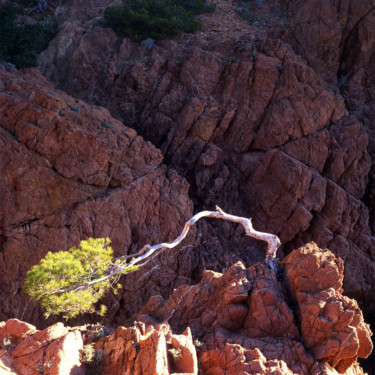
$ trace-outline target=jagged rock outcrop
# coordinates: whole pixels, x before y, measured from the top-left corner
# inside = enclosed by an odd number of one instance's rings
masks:
[[[118,47],[115,33],[87,22],[80,28],[63,29],[39,60],[40,70],[59,87],[77,97],[96,104],[105,105],[116,118],[133,127],[162,150],[167,164],[177,169],[191,184],[191,195],[198,208],[208,208],[215,203],[239,215],[253,217],[256,229],[278,234],[284,245],[284,254],[301,245],[313,240],[323,247],[328,247],[343,259],[346,265],[345,293],[365,302],[368,311],[375,311],[374,280],[369,276],[375,272],[375,239],[371,229],[369,206],[364,199],[371,163],[368,151],[369,139],[368,133],[356,115],[348,113],[343,98],[328,86],[316,72],[283,41],[268,39],[263,40],[248,36],[229,46],[224,42],[203,48],[191,42],[187,35],[175,41],[163,41],[151,49],[124,39]],[[244,242],[241,231],[219,224],[221,234],[218,253],[229,253],[233,246],[225,242],[228,237],[235,238],[239,248],[262,248],[257,244]],[[250,264],[254,262],[258,253],[254,255],[239,254]]]
[[[287,254],[291,249],[313,240],[323,247],[328,247],[345,261],[344,293],[358,299],[370,314],[375,311],[374,288],[375,256],[374,221],[375,171],[369,172],[375,149],[370,131],[374,117],[370,109],[367,113],[348,112],[338,90],[322,81],[328,77],[318,66],[332,46],[329,38],[324,39],[327,49],[316,49],[304,36],[319,34],[313,30],[322,18],[317,14],[310,26],[301,22],[313,7],[311,2],[294,2],[289,39],[308,62],[296,55],[290,46],[280,40],[264,39],[249,35],[237,41],[200,45],[196,37],[192,43],[188,35],[159,43],[151,49],[124,39],[120,43],[112,30],[100,27],[100,16],[108,0],[69,2],[58,8],[56,14],[62,30],[39,60],[39,68],[47,78],[76,97],[108,108],[113,115],[138,131],[163,151],[166,163],[189,180],[191,197],[199,208],[218,204],[234,213],[254,217],[255,228],[278,234],[285,245],[279,256]],[[106,169],[95,145],[80,143],[75,138],[63,141],[90,150],[90,162],[78,152],[71,161],[66,148],[57,156],[48,151],[54,160],[49,161],[60,175],[80,185],[81,181],[90,182],[80,190],[65,180],[62,185],[55,175],[52,185],[68,191],[65,195],[59,189],[41,198],[35,186],[46,172],[43,163],[37,172],[28,171],[24,178],[31,178],[36,184],[25,183],[36,195],[17,195],[18,203],[10,196],[5,199],[7,216],[17,221],[0,234],[0,243],[4,243],[4,277],[7,281],[3,299],[15,301],[4,305],[5,317],[21,316],[19,291],[25,271],[49,249],[66,248],[88,235],[111,235],[116,248],[129,248],[130,243],[142,243],[166,238],[160,232],[166,219],[154,221],[151,206],[141,204],[143,197],[119,193],[118,187],[132,189],[122,171],[112,179],[102,170],[97,174],[95,163]],[[165,255],[168,272],[161,273],[161,283],[149,281],[150,294],[170,288],[177,276],[179,284],[193,272],[196,279],[207,265],[221,271],[235,255],[250,264],[263,257],[261,244],[243,239],[242,230],[226,224],[213,225],[202,222],[195,247],[196,259],[192,255],[192,247],[184,255],[192,268]],[[372,4],[335,2],[322,7],[325,17],[338,19],[336,31],[344,36],[352,48],[341,47],[328,58],[330,75],[342,72],[349,55],[337,62],[338,55],[357,50],[354,41],[358,40],[360,53],[353,53],[364,63],[352,65],[354,70],[371,72],[372,50]],[[165,219],[173,211],[172,222],[186,219],[187,197],[176,194],[172,198],[180,204],[165,205]],[[21,232],[37,225],[33,221],[40,213],[49,215],[51,207],[62,211],[64,219],[51,220],[26,236]],[[162,155],[140,141],[132,143],[140,154],[147,153],[147,164],[160,165]],[[145,301],[138,297],[129,304],[125,298],[121,300],[121,321]],[[167,180],[186,193],[188,188],[175,173],[168,169]],[[106,214],[95,194],[102,194],[109,179],[112,193],[105,201]],[[118,198],[138,205],[131,214],[119,210]],[[98,128],[105,135],[113,121],[107,112]],[[64,111],[79,117],[78,108],[90,108],[69,98],[72,108]],[[142,166],[135,174],[137,183],[145,183],[148,166]],[[153,179],[147,186],[156,188],[150,196],[156,203],[160,196]],[[163,232],[172,236],[178,231],[175,225]],[[151,225],[131,226],[140,218]],[[13,203],[23,208],[20,212],[11,211]],[[227,243],[228,238],[236,238],[237,247]],[[127,281],[136,288],[145,287],[134,281]],[[371,84],[367,84],[367,98],[371,98]],[[152,166],[153,173],[163,173],[159,167]],[[79,167],[82,156],[87,170]],[[90,196],[83,209],[81,199]],[[41,231],[48,240],[39,241]],[[77,201],[72,198],[78,190],[80,195]],[[88,218],[82,211],[95,212]],[[38,98],[42,102],[51,100],[47,91],[47,99]],[[23,125],[28,137],[30,126]],[[15,269],[22,277],[14,279]],[[137,194],[140,184],[130,192]],[[9,234],[17,226],[17,235]],[[125,223],[117,218],[127,216]],[[364,78],[351,81],[364,83]],[[359,119],[367,124],[365,129]]]
[[[372,162],[372,167],[367,179],[362,180],[366,184],[364,200],[370,212],[369,225],[373,237],[375,233],[375,115],[374,109],[375,91],[375,1],[362,0],[358,1],[328,1],[288,1],[290,21],[290,27],[287,34],[287,38],[292,44],[296,51],[301,54],[316,71],[329,82],[329,89],[333,92],[340,92],[344,97],[350,113],[354,115],[363,123],[369,138],[368,149]]]
[[[235,264],[223,274],[207,270],[199,284],[179,287],[168,300],[154,296],[127,327],[120,327],[115,331],[98,326],[94,327],[66,328],[60,323],[41,331],[36,331],[34,326],[15,320],[9,320],[0,324],[0,339],[9,338],[0,350],[0,373],[6,375],[14,373],[21,374],[38,374],[38,366],[49,366],[54,374],[80,374],[86,368],[92,366],[105,375],[128,374],[141,375],[182,373],[187,374],[234,374],[238,375],[251,373],[266,374],[364,374],[355,359],[367,357],[372,350],[371,333],[356,302],[342,295],[343,262],[328,250],[322,250],[312,243],[291,253],[281,264],[282,274],[278,276],[262,262],[246,268],[242,263]],[[95,350],[90,363],[83,364],[76,359],[83,359],[89,343]],[[64,369],[58,367],[67,356],[68,352],[70,357],[64,363]],[[62,345],[67,342],[71,344],[69,348]]]
[[[188,196],[188,183],[174,171],[164,167],[162,153],[120,122],[111,117],[106,109],[85,104],[55,89],[38,71],[31,69],[23,73],[0,66],[0,214],[0,297],[0,318],[18,317],[34,323],[42,323],[41,312],[20,293],[26,272],[49,251],[66,250],[88,237],[110,237],[116,255],[130,253],[146,243],[157,243],[174,239],[185,222],[192,215],[192,204]],[[135,312],[155,293],[167,295],[178,282],[175,278],[190,277],[194,262],[188,249],[183,253],[163,256],[150,265],[164,264],[167,271],[146,276],[143,271],[129,277],[121,296],[107,300],[111,306],[109,320],[116,315],[121,319]]]
[[[105,353],[104,360],[104,371],[108,374],[118,375],[126,373],[131,374],[167,374],[171,373],[198,374],[198,364],[196,351],[189,327],[181,334],[173,334],[167,322],[166,323],[154,326],[137,322],[132,327],[126,328],[122,327],[118,328],[117,332],[98,342],[95,346],[95,350],[101,350]]]
[[[372,166],[368,177],[362,181],[366,184],[363,200],[369,210],[369,228],[373,237],[375,233],[375,115],[374,109],[375,89],[374,79],[375,75],[375,1],[291,1],[287,2],[290,19],[290,27],[287,34],[287,38],[293,46],[323,78],[329,82],[329,89],[343,95],[350,113],[356,116],[363,124],[369,139],[367,148],[371,159]],[[371,256],[373,260],[373,251]]]
[[[0,375],[17,374],[64,374],[81,375],[85,374],[85,370],[80,361],[83,344],[82,336],[79,330],[75,329],[69,330],[61,323],[57,323],[39,332],[34,326],[15,319],[0,323],[0,339],[3,344],[0,348]]]
[[[315,244],[309,244],[297,250],[284,259],[282,266],[288,290],[297,306],[297,315],[300,322],[300,332],[306,347],[310,350],[316,359],[326,362],[336,368],[339,373],[345,372],[356,360],[357,356],[361,357],[366,352],[365,357],[372,351],[372,344],[369,338],[369,327],[363,323],[362,313],[358,307],[356,301],[342,295],[343,263],[341,259],[335,257],[331,252],[316,252]]]
[[[104,11],[106,7],[111,6],[117,6],[121,5],[121,0],[65,0],[64,3],[60,3],[56,8],[54,15],[60,27],[64,27],[68,25],[75,24],[78,26],[83,23],[93,20],[100,20],[100,16],[103,16]]]
[[[264,264],[256,264],[247,269],[240,263],[233,266],[223,275],[208,270],[199,284],[192,286],[182,286],[164,303],[161,298],[153,297],[137,316],[138,320],[149,322],[148,314],[162,321],[168,319],[169,324],[176,330],[189,326],[193,335],[205,343],[205,350],[198,357],[203,369],[209,374],[234,373],[241,371],[254,372],[252,360],[260,361],[257,365],[267,374],[279,368],[282,374],[285,366],[292,373],[309,374],[322,372],[324,367],[319,361],[329,364],[340,373],[344,373],[356,362],[355,357],[365,352],[364,358],[368,356],[372,349],[369,326],[364,323],[361,311],[355,301],[341,295],[343,282],[343,262],[327,250],[321,250],[313,242],[288,255],[281,264],[286,290],[277,279],[277,275]]]
[[[365,125],[370,139],[369,151],[375,161],[372,142],[375,125],[375,117],[372,109],[375,96],[374,74],[375,48],[375,1],[335,1],[331,2],[317,1],[288,1],[290,20],[290,27],[288,31],[288,38],[295,48],[321,76],[331,83],[329,89],[339,91],[344,96],[350,111],[356,115]],[[375,188],[374,177],[374,171],[372,171],[368,187],[368,194],[372,196]],[[368,197],[370,209],[374,212],[375,208],[372,201]]]

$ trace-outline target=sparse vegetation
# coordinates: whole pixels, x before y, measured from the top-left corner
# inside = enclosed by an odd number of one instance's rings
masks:
[[[287,16],[287,13],[285,9],[264,9],[262,0],[256,0],[254,1],[238,2],[237,5],[240,5],[236,8],[236,12],[240,14],[240,16],[256,27],[268,28],[272,22],[276,22],[287,27],[289,23]]]
[[[84,346],[82,351],[81,360],[84,363],[90,363],[93,361],[95,354],[95,350],[92,344],[89,344]]]
[[[81,241],[78,247],[72,247],[69,251],[49,252],[39,265],[35,265],[27,274],[23,290],[38,302],[45,310],[46,318],[52,314],[63,314],[64,318],[72,318],[80,313],[93,312],[104,315],[107,307],[102,304],[99,310],[95,310],[95,305],[104,294],[110,290],[116,292],[121,285],[116,284],[120,273],[115,277],[107,278],[110,269],[116,269],[117,265],[116,260],[112,260],[113,252],[109,239],[102,238],[96,239],[91,238],[86,241]],[[131,267],[121,273],[127,273],[137,270],[137,267]]]
[[[35,66],[40,52],[47,48],[50,41],[57,32],[56,24],[53,19],[47,18],[37,23],[31,24],[24,24],[20,17],[25,13],[23,1],[19,0],[17,1],[10,1],[1,6],[0,11],[0,62],[6,65],[13,64],[15,67],[20,68]]]
[[[154,47],[155,43],[155,42],[152,38],[148,38],[144,40],[143,40],[141,44],[144,45],[150,50]]]
[[[202,349],[204,345],[199,339],[195,339],[194,341],[194,345],[198,351]]]
[[[2,345],[0,345],[0,349],[4,349],[10,352],[11,351],[16,348],[16,347],[19,343],[18,341],[14,342],[13,343],[10,337],[4,337],[3,340]]]
[[[81,352],[81,362],[85,364],[87,369],[86,373],[94,375],[95,374],[101,374],[104,363],[104,359],[105,353],[100,349],[95,349],[92,343],[84,346]]]
[[[6,337],[4,337],[3,340],[3,347],[6,347],[12,344],[11,339]]]
[[[178,349],[172,348],[168,350],[168,351],[174,360],[178,360],[181,359],[182,355],[182,353],[181,349]]]
[[[214,4],[206,4],[206,0],[123,0],[123,7],[108,7],[105,12],[105,16],[109,26],[113,28],[121,37],[129,37],[136,41],[140,41],[148,39],[152,39],[156,40],[170,37],[182,32],[193,32],[199,30],[202,26],[200,22],[194,19],[194,15],[206,12],[212,12],[216,9]]]
[[[104,337],[106,335],[104,329],[101,327],[97,327],[99,328],[95,329],[88,334],[88,337],[95,341],[102,337]]]
[[[50,360],[49,362],[43,363],[39,363],[36,365],[36,369],[39,373],[44,374],[48,374],[51,367],[52,367],[53,364]]]

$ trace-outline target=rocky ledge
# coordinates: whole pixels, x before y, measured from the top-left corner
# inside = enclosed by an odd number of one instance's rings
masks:
[[[185,285],[176,289],[167,301],[159,296],[151,297],[143,309],[127,324],[116,329],[101,326],[65,327],[61,322],[40,331],[30,324],[14,319],[0,323],[0,339],[3,344],[0,350],[0,374],[90,374],[94,373],[111,374],[216,374],[363,374],[356,358],[366,358],[372,350],[371,331],[365,322],[356,301],[342,295],[344,262],[328,250],[319,249],[315,243],[311,243],[294,251],[281,262],[281,272],[277,274],[262,262],[247,268],[239,262],[230,267],[225,273],[206,271],[202,280],[196,285]]]

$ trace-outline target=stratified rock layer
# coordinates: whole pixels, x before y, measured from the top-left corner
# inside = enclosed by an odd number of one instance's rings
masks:
[[[351,375],[364,373],[355,360],[367,357],[372,350],[371,333],[356,302],[342,295],[343,262],[328,250],[322,250],[312,243],[291,253],[281,264],[283,274],[280,280],[267,265],[259,263],[246,269],[243,264],[237,263],[223,274],[207,270],[200,284],[180,286],[166,302],[161,296],[153,296],[128,327],[120,327],[115,331],[101,327],[66,328],[60,323],[41,331],[36,331],[34,326],[15,320],[0,323],[0,339],[9,338],[0,350],[0,374],[8,375],[13,373],[35,375],[48,365],[55,375],[80,374],[88,367],[109,375],[124,374],[144,375],[181,373],[186,374],[230,375],[261,374],[344,374]],[[95,350],[89,363],[82,364],[78,359],[81,350],[83,359],[90,343]],[[82,338],[86,345],[82,347],[81,332],[85,332]]]
[[[39,321],[41,312],[20,293],[26,272],[49,251],[66,250],[89,237],[110,237],[116,255],[130,253],[146,243],[157,243],[174,239],[185,222],[192,214],[192,204],[187,195],[188,183],[171,169],[167,169],[162,163],[163,158],[160,151],[137,135],[135,131],[126,127],[120,122],[111,117],[106,109],[88,105],[56,90],[38,71],[31,69],[22,73],[0,67],[0,208],[0,297],[1,301],[0,316],[4,319],[11,317],[22,318],[35,323]],[[144,276],[143,272],[128,278],[122,295],[108,300],[111,305],[109,319],[122,314],[126,316],[135,312],[155,293],[167,295],[176,283],[176,277],[189,276],[191,259],[189,251],[179,256],[177,251],[176,256],[159,258],[156,262],[163,263],[168,271],[161,273],[154,273],[141,282],[137,281]],[[184,270],[180,269],[179,261],[185,264]]]

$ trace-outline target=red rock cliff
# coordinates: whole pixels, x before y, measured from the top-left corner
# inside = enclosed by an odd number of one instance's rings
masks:
[[[20,293],[25,272],[49,250],[66,249],[88,236],[110,236],[117,254],[128,253],[146,242],[154,243],[174,237],[193,210],[217,204],[234,213],[253,217],[256,228],[278,234],[284,245],[279,254],[282,258],[293,249],[312,240],[322,247],[329,247],[345,264],[344,290],[346,295],[356,298],[369,314],[374,312],[375,264],[375,169],[373,64],[374,60],[374,1],[288,1],[290,28],[274,40],[265,31],[249,26],[230,8],[226,8],[230,17],[235,17],[236,31],[213,30],[158,43],[151,49],[124,39],[120,41],[112,30],[98,26],[98,18],[110,0],[80,1],[69,0],[55,10],[61,31],[39,59],[39,68],[50,81],[76,98],[54,89],[37,71],[18,72],[1,68],[0,91],[1,169],[0,202],[4,209],[0,213],[0,244],[1,318],[22,317],[36,324],[41,312],[27,303]],[[200,278],[205,268],[220,270],[240,259],[250,265],[264,257],[262,244],[244,238],[242,231],[234,226],[203,222],[199,225],[193,248],[194,234],[178,256],[166,253],[150,266],[162,271],[127,277],[124,294],[119,300],[112,297],[107,302],[113,306],[107,320],[118,323],[132,314],[153,294],[169,295],[174,287]],[[145,141],[127,126],[133,127],[160,149]],[[203,40],[206,32],[224,37]]]
[[[0,67],[0,208],[0,282],[1,318],[18,317],[34,323],[43,322],[40,311],[20,293],[26,272],[49,251],[66,250],[88,237],[109,237],[117,254],[126,254],[147,243],[157,243],[175,238],[179,233],[179,227],[192,215],[192,204],[187,194],[189,184],[173,170],[166,168],[162,163],[163,158],[160,151],[137,135],[135,131],[126,127],[120,122],[111,117],[106,109],[85,104],[55,89],[38,71],[31,69],[22,73]],[[159,259],[168,271],[154,274],[139,284],[138,278],[143,278],[143,274],[130,277],[121,297],[107,301],[114,307],[107,319],[112,319],[117,314],[131,315],[154,294],[163,294],[178,282],[175,278],[189,277],[179,265],[181,258],[177,256]],[[186,270],[191,270],[188,250],[184,255]],[[126,306],[121,307],[126,299]]]
[[[373,28],[375,20],[374,1],[312,1],[287,1],[290,27],[280,39],[272,39],[259,29],[249,26],[232,10],[229,17],[235,17],[233,34],[222,31],[222,40],[204,28],[201,42],[198,36],[184,35],[173,41],[162,41],[150,49],[123,38],[119,44],[114,31],[97,27],[94,21],[82,16],[71,2],[70,11],[76,22],[71,24],[67,15],[60,21],[64,27],[39,60],[39,67],[46,77],[73,96],[108,108],[114,116],[131,126],[162,150],[168,166],[172,166],[190,182],[190,195],[198,209],[218,204],[227,210],[243,216],[251,216],[259,229],[278,234],[283,244],[284,255],[293,249],[312,240],[322,247],[328,247],[345,261],[344,293],[358,299],[370,313],[375,311],[374,289],[375,259],[375,205],[374,162],[375,158],[373,101],[374,95],[371,75],[375,53]],[[205,224],[201,232],[204,239],[218,250],[215,255],[205,247],[205,261],[219,270],[224,262],[215,259],[235,256],[251,264],[262,251],[258,243],[244,241],[243,233],[226,225],[213,224],[221,241],[216,240],[211,224]],[[238,250],[244,248],[259,249],[249,256]],[[233,250],[233,244],[225,241],[235,238],[237,250]],[[346,76],[345,86],[338,79]],[[242,28],[243,34],[238,34],[237,28]]]

